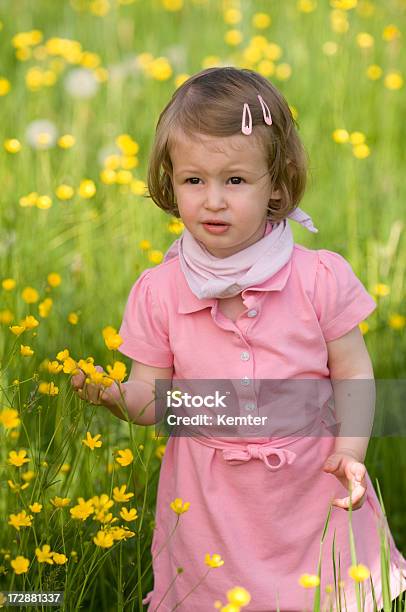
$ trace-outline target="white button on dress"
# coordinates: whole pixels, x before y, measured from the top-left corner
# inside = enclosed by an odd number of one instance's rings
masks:
[[[258,314],[257,310],[253,309],[249,311],[248,310],[247,316],[251,318],[252,317],[258,316],[256,315]]]
[[[248,353],[249,352],[243,351],[240,356],[241,360],[246,361],[250,359],[250,354]]]
[[[245,404],[245,409],[249,411],[255,410],[255,403],[251,402],[249,402]]]
[[[243,377],[245,378],[241,379],[241,384],[245,385],[249,385],[250,383],[250,379],[247,377]]]

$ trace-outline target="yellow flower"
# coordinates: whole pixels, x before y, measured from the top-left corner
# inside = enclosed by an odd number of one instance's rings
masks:
[[[5,96],[10,91],[11,87],[10,81],[6,78],[2,77],[0,77],[0,96]]]
[[[103,530],[101,530],[97,532],[97,534],[93,539],[94,543],[98,546],[103,548],[107,548],[111,547],[114,543],[114,540],[113,535]]]
[[[332,41],[326,41],[322,46],[323,53],[328,56],[332,56],[336,54],[338,50],[338,46],[336,42]]]
[[[14,317],[13,313],[8,309],[6,309],[0,311],[0,323],[6,324],[7,325],[13,321]]]
[[[301,575],[299,579],[299,583],[302,587],[307,588],[312,588],[316,587],[320,584],[320,580],[318,576],[313,574],[308,574],[306,573]]]
[[[39,315],[43,318],[44,318],[48,317],[52,308],[52,306],[53,302],[51,298],[46,298],[44,301],[39,303],[38,307]]]
[[[372,293],[377,296],[383,297],[386,296],[390,294],[390,287],[386,284],[382,283],[378,283],[377,285],[376,283],[372,289]]]
[[[175,87],[177,88],[184,84],[190,77],[190,74],[189,74],[186,72],[182,72],[176,76],[175,79]]]
[[[91,198],[95,195],[96,191],[96,187],[94,182],[93,181],[89,179],[85,179],[80,182],[80,185],[78,190],[78,194],[83,198],[87,199]]]
[[[240,44],[242,42],[243,38],[242,32],[238,30],[234,29],[226,32],[224,36],[224,39],[227,44],[231,46],[236,46]]]
[[[203,70],[205,68],[214,67],[220,64],[221,58],[218,56],[213,55],[209,55],[209,56],[204,57],[202,61],[202,66]]]
[[[299,0],[297,6],[297,7],[300,12],[307,13],[313,12],[316,8],[317,4],[316,4],[315,0]]]
[[[108,184],[114,184],[116,181],[116,171],[110,168],[104,168],[100,173],[100,178],[103,183]]]
[[[355,581],[358,582],[362,582],[369,578],[370,574],[369,570],[366,566],[362,564],[359,564],[354,566],[354,565],[350,567],[348,571],[348,575]]]
[[[21,335],[25,330],[26,328],[23,326],[13,325],[15,326],[10,326],[9,328],[12,332],[14,334],[17,336]]]
[[[14,493],[17,493],[29,487],[29,483],[19,484],[15,483],[11,480],[9,480],[7,481],[10,488],[11,489],[12,489]]]
[[[48,274],[47,279],[49,285],[54,288],[55,287],[59,286],[61,283],[61,277],[59,273],[54,272]]]
[[[169,504],[171,508],[175,513],[179,515],[185,512],[189,509],[190,505],[190,502],[183,502],[182,498],[174,498],[176,499]]]
[[[134,457],[132,452],[129,448],[122,450],[118,450],[118,455],[121,455],[118,457],[116,457],[116,462],[120,464],[120,465],[124,467],[130,465],[133,461]]]
[[[403,85],[403,78],[399,72],[392,72],[388,74],[387,74],[384,81],[384,84],[386,88],[392,90],[396,90],[400,89]]]
[[[146,186],[144,181],[136,179],[135,179],[131,182],[130,186],[131,192],[135,194],[136,195],[144,195],[146,190]]]
[[[38,387],[38,391],[43,394],[52,395],[50,396],[59,394],[59,388],[55,386],[53,382],[48,383],[43,381],[42,383],[41,381]]]
[[[389,320],[388,321],[389,325],[392,329],[399,330],[403,328],[405,326],[406,322],[406,317],[397,313],[394,313],[389,316]]]
[[[113,499],[117,502],[126,502],[134,496],[134,495],[135,494],[130,492],[126,493],[126,486],[125,484],[120,487],[116,486],[113,490]]]
[[[156,454],[157,458],[161,460],[165,452],[166,446],[164,445],[160,445],[156,448],[155,452],[155,456]]]
[[[137,142],[133,140],[129,134],[120,134],[115,140],[115,142],[122,152],[123,153],[128,156],[136,155],[139,151],[139,146]]]
[[[49,501],[57,508],[62,508],[68,506],[71,500],[70,498],[63,498],[56,496],[52,499]]]
[[[32,515],[27,515],[25,510],[24,510],[17,514],[10,514],[8,524],[14,527],[19,531],[21,527],[27,527],[32,525]]]
[[[370,155],[370,149],[368,145],[364,144],[358,144],[360,145],[355,145],[353,148],[353,154],[356,158],[360,159],[364,159]]]
[[[32,503],[34,504],[29,504],[29,506],[30,510],[34,513],[39,513],[42,509],[43,506],[37,502]]]
[[[241,11],[235,8],[228,8],[224,13],[224,22],[229,25],[234,25],[238,23],[242,20],[242,15]]]
[[[401,37],[401,33],[398,27],[394,24],[388,24],[384,29],[382,34],[382,38],[387,41],[392,41]]]
[[[36,327],[38,327],[39,323],[37,319],[32,315],[27,315],[24,319],[20,321],[20,324],[24,326],[27,329],[32,329]]]
[[[35,552],[38,562],[41,563],[45,562],[49,564],[53,564],[54,562],[52,557],[53,553],[51,553],[51,549],[50,545],[46,544],[44,544],[41,549],[37,547],[35,550]]]
[[[4,142],[4,147],[7,152],[13,154],[18,153],[21,149],[21,145],[20,141],[14,138],[10,139],[6,139]]]
[[[271,18],[269,14],[265,13],[255,13],[252,19],[252,24],[254,28],[261,29],[265,29],[269,27],[271,23]]]
[[[119,334],[115,333],[110,333],[112,334],[107,334],[104,338],[106,346],[109,350],[116,350],[123,342],[123,340]]]
[[[375,80],[379,79],[382,75],[383,71],[381,67],[379,65],[373,64],[367,67],[366,73],[367,77],[371,80]]]
[[[19,199],[19,203],[21,207],[32,207],[36,205],[38,198],[38,193],[36,192],[32,192],[25,196],[24,196]]]
[[[357,33],[356,40],[359,47],[364,49],[368,48],[372,48],[374,44],[374,39],[372,35],[366,32]]]
[[[109,365],[105,366],[111,378],[115,380],[120,382],[125,378],[126,374],[126,367],[124,363],[120,361],[115,361],[113,367]]]
[[[15,279],[11,278],[7,278],[2,281],[2,288],[6,291],[10,291],[15,288],[16,284],[16,283]]]
[[[114,527],[109,527],[109,532],[112,536],[114,540],[122,540],[127,538],[135,536],[135,532],[130,531],[127,527],[123,528],[124,527],[112,526]]]
[[[47,369],[50,374],[57,374],[62,370],[63,366],[57,361],[48,361],[47,365]]]
[[[147,69],[148,74],[153,78],[160,81],[164,81],[169,79],[173,73],[172,68],[168,60],[164,57],[158,57],[150,63]]]
[[[176,234],[181,234],[184,229],[184,225],[182,221],[177,219],[174,219],[167,225],[169,232]]]
[[[222,560],[220,555],[215,553],[211,557],[209,553],[206,553],[205,558],[205,563],[210,567],[215,568],[220,567],[224,564],[224,560]]]
[[[92,499],[86,501],[81,496],[78,500],[78,505],[74,506],[70,509],[70,513],[74,519],[79,519],[83,521],[87,519],[94,511],[94,504]]]
[[[357,5],[358,0],[330,0],[330,5],[334,8],[342,10],[350,10],[356,7]]]
[[[101,439],[101,434],[97,434],[93,438],[90,432],[88,431],[86,435],[86,439],[83,439],[82,442],[92,450],[101,447],[102,443],[99,439],[100,437]]]
[[[63,200],[67,200],[72,198],[74,194],[74,188],[66,184],[61,184],[56,188],[55,193],[58,199]]]
[[[18,410],[11,408],[3,408],[0,412],[0,422],[5,429],[10,429],[18,427],[21,421],[18,415]]]
[[[64,350],[58,352],[56,356],[56,360],[57,359],[60,361],[64,361],[68,359],[69,355],[69,351],[68,349],[64,349]]]
[[[14,570],[15,574],[22,574],[28,572],[29,565],[30,563],[29,559],[28,559],[23,556],[19,555],[14,559],[9,562]]]
[[[11,451],[9,452],[9,456],[8,463],[17,467],[20,467],[26,463],[27,463],[31,460],[27,457],[27,451],[23,449],[22,449],[17,452],[15,451]]]
[[[163,259],[163,253],[159,250],[151,250],[148,254],[148,258],[152,263],[159,264]]]
[[[363,335],[364,335],[368,332],[369,328],[369,324],[365,321],[361,321],[363,322],[359,323],[359,328],[362,334]]]
[[[37,290],[31,287],[25,287],[21,294],[23,300],[28,304],[34,303],[38,301],[39,299],[39,294]]]
[[[279,59],[282,55],[282,49],[278,44],[274,43],[270,43],[266,42],[266,44],[263,50],[264,52],[265,57],[270,60],[275,61]],[[257,38],[259,37],[254,37]]]
[[[64,474],[68,474],[71,469],[71,467],[69,463],[63,463],[59,471]]]
[[[356,145],[363,144],[365,141],[365,136],[362,132],[358,131],[356,131],[351,133],[349,139],[351,143],[351,144]]]
[[[337,143],[345,143],[349,141],[349,134],[347,130],[340,128],[341,129],[336,129],[332,134],[332,136],[333,140]]]
[[[35,472],[32,470],[27,470],[27,471],[21,474],[22,477],[26,482],[30,482],[35,476]]]
[[[65,554],[53,552],[51,552],[52,557],[54,562],[59,565],[65,564],[67,562],[67,558]]]
[[[147,250],[149,249],[151,245],[150,241],[146,240],[141,240],[139,244],[139,248],[142,250]]]
[[[35,353],[34,352],[28,345],[22,345],[21,343],[20,347],[20,351],[21,355],[26,356],[31,356]]]
[[[246,589],[242,587],[237,586],[230,590],[226,593],[228,600],[230,603],[236,606],[246,606],[251,600],[251,595]]]
[[[60,148],[66,149],[70,148],[74,145],[76,141],[73,135],[69,134],[64,134],[58,139],[57,143]]]
[[[276,66],[275,75],[279,80],[285,80],[289,79],[292,73],[292,70],[290,65],[286,63],[282,63]]]
[[[181,10],[183,5],[183,0],[161,0],[162,5],[165,10],[173,12]]]
[[[79,319],[78,313],[72,312],[70,313],[69,313],[67,318],[68,322],[74,325],[75,325],[78,323]]]
[[[123,507],[120,512],[120,516],[126,521],[130,522],[136,520],[137,516],[137,510],[134,508],[129,509],[129,510],[125,507]]]
[[[47,195],[41,195],[43,196],[39,196],[36,202],[36,204],[37,208],[45,210],[50,208],[52,206],[52,202],[51,198]]]
[[[111,500],[107,494],[103,494],[100,496],[94,496],[90,499],[95,507],[95,510],[102,511],[106,511],[110,508],[111,508],[114,503],[113,500]]]

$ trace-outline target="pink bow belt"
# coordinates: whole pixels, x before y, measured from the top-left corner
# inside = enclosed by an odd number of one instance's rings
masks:
[[[239,465],[252,459],[258,459],[262,460],[266,468],[271,471],[276,471],[282,468],[286,464],[291,465],[296,458],[296,453],[281,447],[291,442],[285,440],[285,444],[281,443],[276,446],[275,442],[261,443],[251,443],[245,444],[229,443],[211,438],[204,438],[192,437],[191,439],[203,445],[221,450],[223,458],[232,465]],[[279,463],[272,465],[267,459],[272,455],[279,457]]]

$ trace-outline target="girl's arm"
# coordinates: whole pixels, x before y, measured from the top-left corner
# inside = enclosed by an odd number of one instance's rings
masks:
[[[156,380],[166,380],[171,381],[173,376],[173,367],[165,368],[151,366],[137,361],[133,360],[130,374],[126,382],[120,384],[120,389],[124,396],[129,415],[130,420],[136,424],[141,425],[152,425],[160,421],[163,415],[156,412],[155,401],[155,384]],[[100,402],[108,408],[114,415],[123,420],[127,420],[121,409],[117,404],[122,402],[119,390],[117,385],[113,385],[102,392],[100,398]]]
[[[328,365],[334,393],[335,410],[338,421],[341,425],[339,435],[336,439],[334,452],[349,454],[363,464],[373,426],[375,407],[375,384],[372,363],[362,335],[358,326],[341,337],[327,343],[328,355]]]

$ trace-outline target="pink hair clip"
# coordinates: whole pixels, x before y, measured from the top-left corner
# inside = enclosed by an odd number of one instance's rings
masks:
[[[262,108],[264,120],[267,125],[272,125],[272,119],[271,114],[269,108],[263,99],[260,95],[257,95],[258,98]]]
[[[251,113],[249,107],[247,103],[244,103],[242,118],[242,127],[241,129],[243,134],[248,135],[252,134],[252,118]]]

